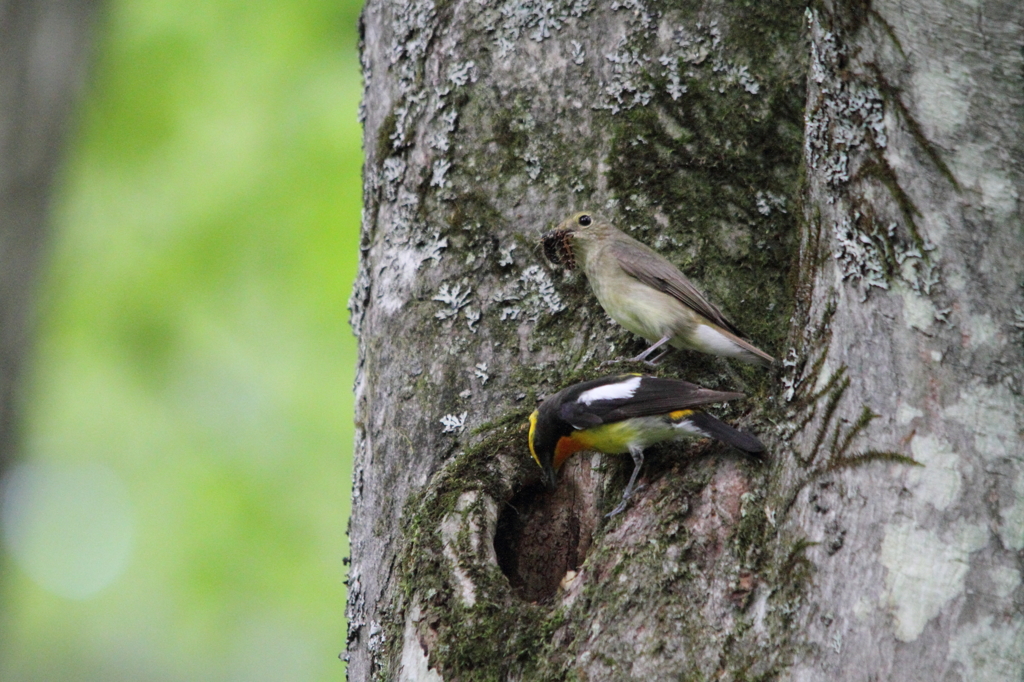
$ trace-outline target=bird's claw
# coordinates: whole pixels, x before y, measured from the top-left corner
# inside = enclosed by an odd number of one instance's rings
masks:
[[[622,500],[613,510],[604,516],[606,519],[610,519],[623,511],[626,507],[628,502],[627,500]]]
[[[625,510],[633,496],[638,493],[646,489],[647,485],[645,484],[640,484],[623,496],[623,498],[617,506],[612,511],[605,515],[605,519],[615,516]]]
[[[654,368],[659,366],[661,362],[672,349],[668,348],[657,354],[653,359],[646,359],[647,351],[627,360],[629,362],[643,362],[644,365]]]
[[[633,363],[640,362],[646,366],[651,368],[655,368],[659,366],[661,361],[667,353],[668,351],[661,353],[653,359],[648,360],[641,354],[637,356],[629,358],[618,358],[604,361],[598,367],[604,367],[612,365],[616,365],[626,363]]]

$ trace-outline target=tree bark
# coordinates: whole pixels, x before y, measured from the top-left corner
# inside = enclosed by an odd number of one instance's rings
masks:
[[[90,0],[1,0],[0,5],[0,216],[3,222],[0,231],[0,473],[10,464],[17,442],[18,387],[31,336],[31,311],[39,263],[44,245],[52,188],[59,164],[72,107],[84,79],[92,19],[97,3]]]
[[[351,303],[353,325],[360,338],[349,594],[348,674],[353,680],[1014,679],[1020,678],[1024,467],[1020,448],[1021,286],[1020,174],[1021,12],[1011,0],[974,7],[831,4],[712,2],[371,2],[362,18],[366,157],[361,265]],[[746,403],[715,410],[770,444],[767,462],[753,462],[708,441],[649,449],[643,489],[623,515],[607,520],[632,464],[614,456],[578,455],[565,467],[556,492],[546,494],[526,445],[525,419],[540,398],[568,384],[610,372],[600,363],[646,346],[609,321],[581,279],[545,264],[536,239],[553,222],[583,208],[599,211],[679,264],[760,347],[783,359],[771,372],[686,352],[673,353],[657,373],[748,394]]]
[[[831,471],[803,489],[794,506],[792,530],[817,543],[805,553],[817,571],[804,596],[798,620],[805,645],[787,676],[792,679],[1019,680],[1024,676],[1024,590],[1020,587],[1024,542],[1024,462],[1022,380],[1024,249],[1020,201],[1024,152],[1024,5],[1008,0],[958,5],[931,1],[826,4],[809,14],[811,61],[805,135],[807,182],[801,299],[807,306],[795,338],[790,390],[800,395],[821,392],[818,414],[793,440],[789,477],[802,476],[801,469]],[[872,448],[911,455],[922,467],[856,465],[841,447],[850,432]]]

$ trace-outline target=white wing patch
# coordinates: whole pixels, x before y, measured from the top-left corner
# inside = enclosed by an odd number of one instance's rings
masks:
[[[726,356],[736,356],[744,354],[744,350],[740,347],[731,339],[710,326],[702,324],[697,327],[694,334],[701,350],[714,354]]]
[[[608,384],[587,390],[580,394],[577,401],[586,405],[590,405],[596,401],[621,400],[631,398],[639,387],[642,379],[639,375],[620,382]]]

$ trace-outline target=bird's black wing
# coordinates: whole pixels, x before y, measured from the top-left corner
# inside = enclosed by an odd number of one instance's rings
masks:
[[[633,277],[655,289],[672,296],[718,325],[739,336],[743,335],[724,315],[718,308],[707,300],[704,296],[680,271],[676,266],[652,249],[626,235],[628,240],[617,240],[609,247],[623,270]]]
[[[559,409],[559,416],[578,430],[635,417],[659,415],[707,403],[722,402],[744,397],[742,393],[713,391],[685,381],[636,375],[616,375],[582,383],[572,387],[562,399]]]

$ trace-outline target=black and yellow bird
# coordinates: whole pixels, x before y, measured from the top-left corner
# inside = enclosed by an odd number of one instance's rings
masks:
[[[648,340],[653,344],[631,361],[646,361],[650,354],[665,345],[733,358],[749,363],[770,365],[775,359],[745,339],[735,325],[690,282],[677,267],[654,250],[589,212],[580,212],[568,218],[541,238],[547,259],[572,269],[578,266],[582,268],[598,301],[611,318],[631,332]]]
[[[569,456],[584,449],[611,454],[631,453],[634,468],[620,503],[608,516],[612,516],[624,510],[633,493],[636,480],[643,463],[643,451],[654,443],[691,437],[707,437],[719,440],[746,453],[755,454],[765,451],[763,444],[751,435],[734,429],[709,414],[693,409],[697,405],[727,401],[744,397],[743,393],[715,391],[681,380],[659,378],[637,374],[619,374],[574,384],[548,397],[530,416],[529,447],[533,457],[543,470],[545,486],[555,488],[557,472]]]

